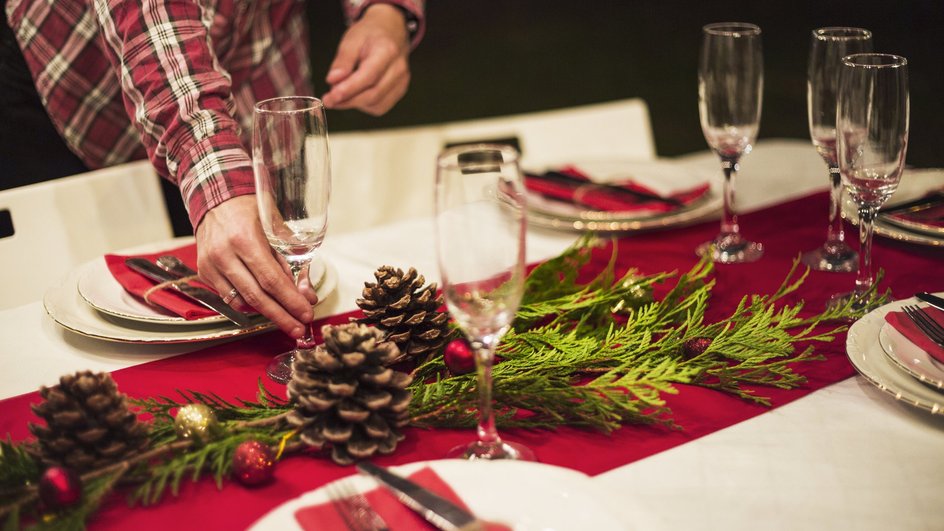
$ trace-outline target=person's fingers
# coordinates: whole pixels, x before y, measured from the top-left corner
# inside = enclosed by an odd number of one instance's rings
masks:
[[[376,85],[351,98],[336,106],[337,109],[345,109],[354,108],[372,115],[382,115],[391,109],[406,93],[409,85],[409,71],[405,68],[390,68]]]
[[[391,44],[374,43],[362,55],[355,71],[342,81],[332,86],[322,99],[329,107],[338,109],[343,108],[347,101],[359,95],[366,90],[376,85],[384,75],[395,58],[394,48]]]
[[[306,274],[303,281],[305,283],[300,286],[300,291],[312,306],[318,303],[318,297],[315,292],[315,288],[311,284],[309,276]],[[292,276],[291,267],[285,257],[273,251],[273,256],[280,264],[288,276]],[[310,272],[310,265],[308,269]]]

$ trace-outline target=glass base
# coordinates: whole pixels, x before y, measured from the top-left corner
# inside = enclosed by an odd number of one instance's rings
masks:
[[[801,258],[802,263],[815,270],[831,272],[856,272],[858,265],[858,253],[850,247],[845,242],[838,240],[824,242],[824,244],[815,250],[804,253]]]
[[[291,380],[293,373],[292,364],[294,360],[294,351],[290,351],[279,355],[275,357],[271,360],[266,368],[266,373],[269,378],[278,383],[285,384]]]
[[[832,295],[827,302],[827,308],[835,308],[846,304],[853,299],[857,299],[853,304],[853,309],[863,313],[867,313],[879,307],[880,305],[876,297],[865,299],[858,299],[856,292],[847,292]]]
[[[478,441],[472,443],[455,447],[447,453],[447,457],[470,460],[507,460],[536,461],[534,454],[531,450],[521,444],[503,441],[499,441],[492,443],[485,443]]]
[[[746,240],[738,233],[720,233],[714,240],[699,245],[695,252],[700,256],[710,256],[715,263],[748,263],[760,259],[763,255],[764,249],[762,244]]]

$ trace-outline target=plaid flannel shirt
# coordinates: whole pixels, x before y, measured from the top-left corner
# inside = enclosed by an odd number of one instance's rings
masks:
[[[142,2],[122,0],[7,0],[6,12],[50,118],[72,151],[92,169],[148,157],[159,173],[178,184],[195,228],[208,210],[233,197],[254,192],[251,164],[247,149],[254,102],[279,95],[311,95],[307,26],[303,0],[151,0]],[[402,8],[411,20],[414,47],[423,34],[423,0],[344,0],[345,16],[350,24],[374,3],[388,3]]]

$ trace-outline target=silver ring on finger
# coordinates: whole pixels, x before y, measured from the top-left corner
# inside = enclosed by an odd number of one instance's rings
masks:
[[[238,290],[234,287],[228,292],[226,296],[223,297],[223,303],[228,304],[240,296]]]

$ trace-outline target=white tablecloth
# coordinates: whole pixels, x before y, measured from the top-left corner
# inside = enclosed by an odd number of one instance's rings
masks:
[[[944,417],[928,415],[891,400],[858,376],[838,383],[785,406],[684,445],[597,476],[596,480],[618,496],[632,501],[635,514],[626,514],[630,526],[645,529],[944,529],[944,505],[939,498],[944,483]],[[56,383],[61,374],[85,369],[109,371],[205,347],[200,345],[146,346],[119,344],[90,339],[62,330],[46,316],[41,301],[0,312],[0,399]],[[433,281],[437,275],[430,218],[421,218],[325,239],[323,254],[336,265],[340,274],[337,294],[318,307],[320,316],[353,310],[364,283],[380,264],[417,268]],[[737,185],[739,210],[753,210],[825,187],[826,167],[806,141],[764,141],[743,162]],[[528,261],[554,256],[574,240],[574,235],[533,229],[528,236]],[[700,168],[718,168],[716,157],[706,152],[679,159]]]

